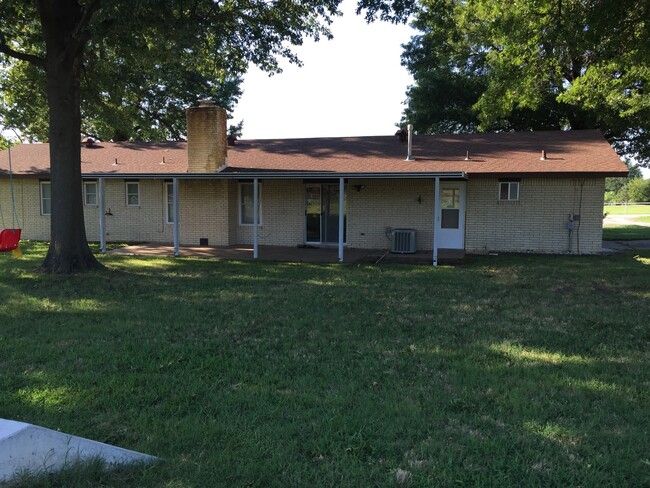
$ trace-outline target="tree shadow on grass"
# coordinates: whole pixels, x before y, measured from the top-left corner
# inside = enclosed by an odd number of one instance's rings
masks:
[[[157,475],[145,474],[125,486],[155,486],[163,480],[187,480],[192,487],[220,480],[230,485],[333,484],[340,486],[395,485],[395,469],[408,470],[417,486],[440,486],[460,482],[485,486],[524,485],[640,485],[648,474],[638,453],[647,452],[646,386],[649,305],[647,276],[650,252],[605,258],[514,256],[478,259],[469,266],[453,268],[268,264],[178,259],[153,267],[123,258],[106,259],[113,271],[64,278],[15,272],[0,290],[1,341],[0,416],[34,423],[167,458],[170,463]]]

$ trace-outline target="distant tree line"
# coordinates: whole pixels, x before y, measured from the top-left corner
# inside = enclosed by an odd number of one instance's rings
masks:
[[[650,202],[650,179],[643,179],[639,166],[628,164],[630,172],[627,178],[606,178],[605,202],[610,203],[639,202]]]

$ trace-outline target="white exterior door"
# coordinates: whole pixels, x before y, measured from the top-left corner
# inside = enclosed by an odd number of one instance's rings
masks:
[[[439,207],[441,212],[438,230],[438,236],[437,240],[438,248],[447,249],[464,249],[465,223],[465,204],[466,182],[448,181],[440,181]]]

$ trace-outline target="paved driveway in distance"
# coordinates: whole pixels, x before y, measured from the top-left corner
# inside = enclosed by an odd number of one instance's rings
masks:
[[[603,253],[610,253],[622,251],[626,250],[639,249],[650,249],[650,238],[645,240],[631,240],[603,241]]]
[[[607,215],[602,224],[606,227],[617,226],[636,225],[646,227],[650,227],[650,222],[645,222],[635,219],[635,217],[641,217],[641,215]]]
[[[633,249],[650,249],[650,240],[646,239],[641,240],[613,240],[603,241],[603,253],[611,253]],[[650,223],[635,220],[635,217],[639,217],[639,215],[607,215],[605,218],[603,223],[604,227],[626,226],[633,225],[646,227],[650,227]]]

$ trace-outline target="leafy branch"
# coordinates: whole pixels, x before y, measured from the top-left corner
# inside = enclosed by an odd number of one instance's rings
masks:
[[[0,30],[0,52],[10,57],[20,60],[28,62],[43,68],[45,67],[45,59],[41,57],[31,54],[15,50],[8,43],[5,34]]]

